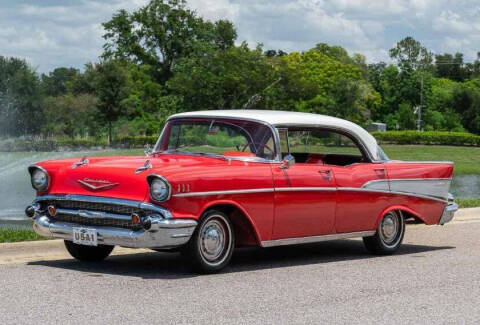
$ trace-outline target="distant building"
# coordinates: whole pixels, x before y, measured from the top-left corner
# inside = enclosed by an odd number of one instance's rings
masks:
[[[385,123],[372,123],[365,127],[368,132],[386,132],[387,128]]]

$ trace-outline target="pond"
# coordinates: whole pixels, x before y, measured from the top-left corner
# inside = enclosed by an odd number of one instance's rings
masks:
[[[10,153],[0,152],[0,227],[4,227],[7,225],[24,226],[29,224],[24,214],[24,208],[32,202],[35,194],[30,184],[30,178],[27,171],[29,165],[41,160],[54,159],[87,155],[112,155],[139,154],[140,150],[125,151],[127,150],[107,150],[103,151],[63,152],[18,152]],[[460,198],[480,198],[480,175],[459,175],[454,177],[451,190],[455,197]]]

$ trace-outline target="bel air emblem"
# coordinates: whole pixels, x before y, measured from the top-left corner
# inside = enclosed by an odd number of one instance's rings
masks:
[[[92,191],[103,190],[110,189],[120,184],[118,183],[113,183],[109,181],[105,180],[96,180],[85,178],[82,180],[77,180],[77,182]]]

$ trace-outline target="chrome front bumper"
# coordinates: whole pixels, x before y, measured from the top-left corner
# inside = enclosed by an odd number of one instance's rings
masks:
[[[187,243],[192,235],[197,224],[195,220],[171,219],[162,219],[160,218],[152,220],[152,227],[148,230],[133,230],[118,228],[87,226],[51,220],[47,215],[37,215],[34,220],[33,227],[36,233],[42,236],[67,240],[73,240],[73,227],[81,227],[93,229],[97,231],[98,244],[111,245],[134,248],[173,248],[181,246]]]
[[[451,202],[445,206],[444,210],[439,222],[437,223],[440,225],[444,225],[444,224],[449,222],[453,219],[454,215],[454,214],[458,209],[458,204]]]

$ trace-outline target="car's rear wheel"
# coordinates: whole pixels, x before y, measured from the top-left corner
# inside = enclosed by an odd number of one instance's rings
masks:
[[[76,244],[71,241],[64,240],[64,242],[67,250],[71,256],[78,260],[85,261],[101,261],[108,257],[112,251],[114,247],[109,245],[88,246]]]
[[[376,234],[373,236],[363,238],[364,244],[369,251],[375,254],[382,255],[386,255],[394,253],[400,246],[403,240],[405,231],[405,222],[401,212],[399,211],[390,211],[384,215],[377,228]]]
[[[222,212],[215,210],[210,210],[205,213],[190,240],[182,251],[183,255],[187,258],[189,262],[196,271],[202,273],[214,273],[218,272],[228,265],[231,259],[235,245],[235,241],[233,228],[228,216]]]

